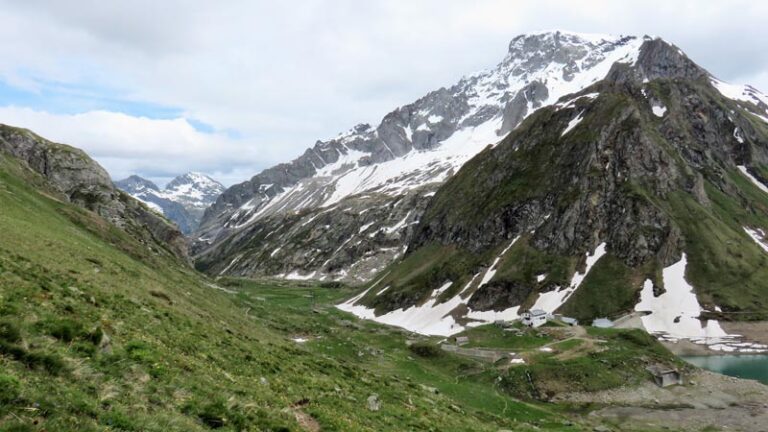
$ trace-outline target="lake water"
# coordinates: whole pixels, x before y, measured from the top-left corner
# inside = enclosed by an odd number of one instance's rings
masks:
[[[757,380],[768,385],[768,355],[718,355],[716,356],[686,356],[682,357],[685,361],[702,368],[725,375],[749,379]]]

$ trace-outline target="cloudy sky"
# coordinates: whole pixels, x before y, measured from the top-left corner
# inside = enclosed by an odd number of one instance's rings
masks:
[[[118,179],[136,173],[163,183],[176,174],[192,170],[209,173],[228,185],[245,180],[268,166],[292,159],[317,140],[330,138],[360,122],[376,123],[385,113],[434,89],[452,84],[464,75],[495,65],[504,56],[507,43],[516,35],[530,31],[563,29],[580,32],[661,36],[681,47],[689,56],[721,79],[736,83],[748,83],[768,92],[768,1],[661,1],[365,0],[228,1],[162,0],[103,1],[99,0],[0,0],[0,122],[29,128],[51,139],[84,148]]]

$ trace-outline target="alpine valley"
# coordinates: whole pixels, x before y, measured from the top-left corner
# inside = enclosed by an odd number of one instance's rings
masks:
[[[357,315],[428,334],[449,335],[486,322],[516,318],[526,308],[563,313],[582,320],[623,317],[670,341],[685,337],[721,350],[762,350],[765,346],[739,340],[720,326],[719,320],[767,319],[768,313],[768,98],[754,88],[723,83],[689,59],[679,48],[659,38],[576,34],[558,31],[523,35],[512,39],[506,56],[495,68],[473,75],[389,113],[378,126],[359,125],[336,138],[318,142],[295,161],[271,168],[224,192],[206,212],[192,249],[198,268],[214,276],[263,277],[365,283],[366,291],[340,307]]]
[[[594,431],[756,431],[768,427],[768,385],[706,371],[678,356],[688,354],[766,354],[768,342],[768,98],[753,87],[725,83],[696,64],[674,45],[657,37],[613,36],[552,31],[518,35],[499,64],[392,111],[376,126],[360,124],[332,139],[318,142],[293,161],[272,167],[229,189],[197,172],[179,176],[162,189],[137,175],[114,183],[105,169],[81,149],[48,140],[27,129],[0,124],[0,431]],[[753,356],[759,370],[767,356]]]

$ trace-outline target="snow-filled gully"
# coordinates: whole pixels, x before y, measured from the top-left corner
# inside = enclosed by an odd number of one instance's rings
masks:
[[[496,274],[498,264],[503,257],[520,238],[519,235],[497,256],[485,272],[476,274],[468,284],[454,297],[442,303],[437,303],[438,297],[454,283],[448,282],[436,290],[425,303],[404,309],[395,310],[376,317],[373,309],[357,304],[376,284],[357,296],[337,306],[339,309],[352,313],[361,318],[368,319],[385,324],[401,327],[414,332],[429,335],[448,336],[459,333],[467,328],[493,322],[497,320],[518,320],[520,306],[515,306],[499,311],[475,311],[469,308],[465,316],[470,322],[465,325],[459,324],[451,313],[460,305],[466,305],[469,297],[462,298],[475,280],[482,275],[478,288],[490,282]],[[602,242],[592,254],[587,254],[587,265],[584,273],[576,273],[568,287],[540,295],[535,307],[542,308],[548,312],[552,312],[563,304],[572,293],[577,289],[596,262],[606,253],[606,245]]]
[[[717,320],[709,320],[702,322],[699,317],[704,310],[700,305],[691,285],[685,280],[685,273],[687,262],[687,257],[684,253],[681,260],[663,270],[662,275],[665,292],[658,296],[654,296],[652,280],[646,280],[641,291],[640,301],[635,307],[635,311],[647,313],[641,319],[643,327],[650,333],[665,341],[674,342],[685,339],[698,344],[705,345],[709,348],[716,351],[752,353],[768,351],[768,346],[742,341],[740,335],[729,334],[722,328]]]
[[[687,257],[684,253],[680,261],[664,269],[662,273],[665,292],[655,297],[651,280],[645,280],[635,311],[645,313],[641,318],[643,328],[661,340],[671,342],[685,340],[704,345],[713,350],[725,352],[755,353],[768,351],[768,346],[744,341],[740,335],[729,334],[722,328],[717,320],[707,320],[703,324],[699,317],[704,310],[700,305],[692,287],[685,279]],[[389,312],[376,317],[373,309],[357,304],[377,284],[353,298],[336,306],[342,310],[349,312],[361,318],[399,327],[421,334],[443,336],[448,336],[459,333],[468,328],[500,320],[519,320],[520,305],[500,311],[474,311],[469,308],[465,316],[469,323],[461,325],[451,313],[459,306],[466,305],[469,297],[461,298],[475,281],[482,276],[478,288],[492,280],[495,275],[499,262],[520,237],[516,237],[495,259],[490,267],[483,272],[477,273],[453,298],[438,304],[439,296],[452,286],[454,282],[447,282],[435,291],[425,303]],[[586,254],[586,270],[574,274],[569,285],[540,294],[531,309],[540,309],[552,313],[562,306],[584,281],[593,267],[606,253],[606,244],[602,243],[591,253]],[[388,286],[378,291],[378,295],[388,290]]]

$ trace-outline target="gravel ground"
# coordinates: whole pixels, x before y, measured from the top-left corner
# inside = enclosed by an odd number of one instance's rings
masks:
[[[594,416],[621,424],[621,430],[637,430],[647,428],[661,428],[685,431],[700,431],[706,428],[748,432],[768,432],[768,387],[756,381],[738,379],[704,371],[700,371],[688,377],[686,385],[661,389],[650,382],[634,388],[622,388],[594,393],[577,393],[561,395],[557,400],[580,403],[597,403],[606,407],[592,412],[589,416]]]

